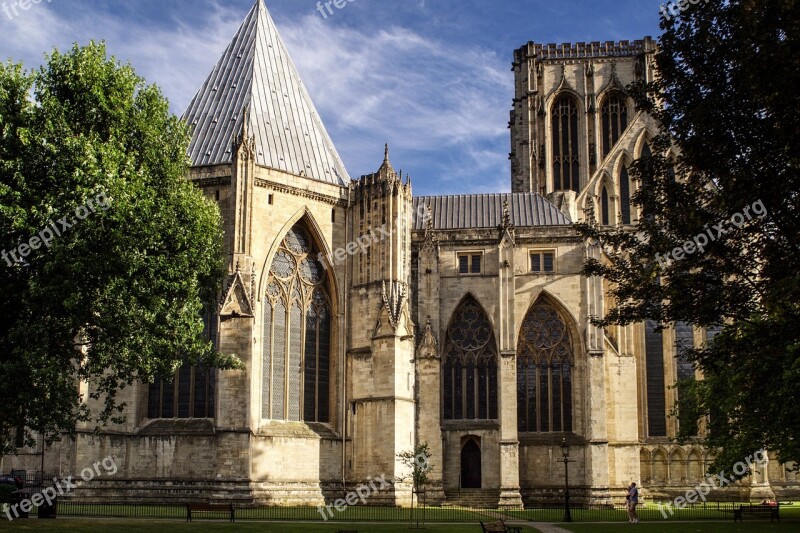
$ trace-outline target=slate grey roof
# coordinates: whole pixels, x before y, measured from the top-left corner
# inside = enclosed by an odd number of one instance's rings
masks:
[[[339,185],[349,184],[350,178],[325,128],[262,0],[256,0],[241,27],[182,117],[195,129],[188,152],[194,166],[230,163],[232,159],[232,143],[234,136],[241,132],[246,108],[249,134],[255,136],[257,164]]]
[[[501,225],[503,216],[504,203],[508,202],[512,223],[517,227],[572,225],[572,221],[553,204],[537,193],[508,193],[506,194],[490,194],[418,197],[413,198],[414,230],[424,230],[426,225],[420,214],[420,205],[430,206],[432,216],[433,228],[442,230],[480,228],[495,228]]]

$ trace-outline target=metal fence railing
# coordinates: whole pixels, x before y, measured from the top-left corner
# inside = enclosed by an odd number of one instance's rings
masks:
[[[306,521],[323,520],[324,513],[328,520],[351,522],[401,522],[419,520],[427,522],[476,522],[494,518],[499,519],[544,522],[561,522],[564,512],[563,506],[541,506],[522,509],[483,509],[453,506],[408,508],[363,506],[351,506],[340,512],[331,507],[329,512],[316,507],[237,506],[235,512],[237,520],[288,521]],[[59,516],[167,519],[186,519],[186,504],[178,504],[80,501],[65,499],[58,502],[58,512]],[[749,502],[706,502],[681,508],[668,508],[663,504],[649,503],[638,508],[638,515],[642,521],[683,520],[733,520],[734,510]],[[626,521],[626,512],[624,506],[611,506],[597,505],[584,506],[576,505],[571,508],[572,520],[585,522]],[[780,509],[781,519],[800,519],[800,505],[782,505]]]

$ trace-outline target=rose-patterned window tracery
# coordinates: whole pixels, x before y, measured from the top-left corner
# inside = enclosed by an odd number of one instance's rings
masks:
[[[559,432],[572,430],[572,380],[573,344],[568,326],[558,311],[552,306],[543,302],[537,302],[529,311],[523,321],[517,344],[517,367],[518,431],[523,432]]]
[[[456,310],[447,331],[446,342],[442,364],[443,380],[443,417],[448,420],[469,419],[497,419],[497,349],[492,326],[481,306],[471,297],[467,297]]]
[[[280,420],[329,422],[329,388],[331,337],[331,314],[324,268],[317,258],[318,253],[305,229],[297,224],[284,238],[270,268],[265,293],[263,332],[262,389],[262,418]]]

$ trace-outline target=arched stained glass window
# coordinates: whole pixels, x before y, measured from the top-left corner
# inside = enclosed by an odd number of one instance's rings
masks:
[[[528,312],[523,322],[519,336],[517,348],[517,377],[518,431],[523,432],[564,432],[572,430],[572,388],[573,344],[570,332],[566,322],[554,307],[540,300]]]
[[[262,418],[267,419],[318,422],[329,422],[329,395],[331,314],[324,269],[316,258],[317,252],[309,235],[302,226],[296,225],[284,238],[270,268],[265,297],[263,333],[262,388]]]
[[[607,156],[618,141],[628,124],[627,107],[626,99],[622,94],[615,92],[605,99],[601,110],[602,120],[602,128],[603,157]]]
[[[578,192],[580,187],[579,131],[578,109],[577,104],[572,97],[565,95],[558,98],[553,106],[552,117],[553,176],[554,190],[572,190]]]
[[[498,419],[497,406],[497,348],[492,326],[483,309],[473,297],[466,297],[458,307],[454,313],[447,331],[446,342],[442,364],[443,380],[443,414],[445,420],[470,419]]]

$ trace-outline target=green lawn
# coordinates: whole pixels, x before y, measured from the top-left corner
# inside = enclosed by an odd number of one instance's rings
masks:
[[[337,524],[295,523],[291,524],[254,522],[232,524],[220,521],[198,521],[191,523],[168,520],[121,520],[99,519],[67,519],[45,520],[29,519],[10,522],[5,520],[0,521],[0,532],[13,531],[48,531],[70,533],[118,532],[151,533],[166,531],[171,533],[241,532],[299,533],[303,532],[320,533],[334,533],[340,530],[357,531],[361,533],[409,533],[417,530],[410,529],[409,524],[393,524],[389,525],[368,523],[352,524]],[[423,533],[453,533],[468,532],[481,533],[481,527],[476,521],[474,524],[447,525],[426,525]],[[522,530],[530,533],[537,532],[534,528],[527,527]]]
[[[60,517],[152,519],[186,519],[186,508],[181,506],[118,505],[110,504],[86,505],[77,505],[59,503],[58,512]],[[308,507],[277,507],[241,508],[236,509],[236,521],[265,520],[285,521],[298,520],[314,522],[323,520],[318,508]],[[381,522],[409,522],[411,518],[411,510],[406,508],[387,508],[364,506],[352,506],[341,512],[333,511],[333,516],[329,518],[329,522],[356,522],[360,521]],[[479,511],[455,508],[430,507],[415,510],[415,516],[430,522],[476,522],[495,515],[496,511]]]
[[[637,511],[642,522],[685,521],[700,521],[704,520],[733,521],[733,503],[721,504],[720,508],[714,503],[708,503],[705,507],[701,505],[679,509],[675,508],[662,512],[657,505],[650,503],[639,507]],[[623,508],[616,509],[594,509],[590,510],[574,509],[571,512],[574,522],[614,522],[627,523],[627,513]],[[552,509],[533,509],[504,511],[505,515],[514,517],[521,520],[527,520],[539,522],[560,522],[563,517],[563,509],[554,508]],[[780,515],[782,520],[800,520],[800,503],[794,503],[781,508]]]
[[[778,533],[794,531],[798,531],[799,523],[771,523],[762,519],[754,520],[745,519],[745,523],[723,522],[686,522],[680,523],[661,521],[663,522],[642,522],[634,526],[626,522],[602,524],[556,524],[560,527],[576,533],[618,533],[629,528],[634,531],[638,531],[650,533],[751,533],[774,532]]]

